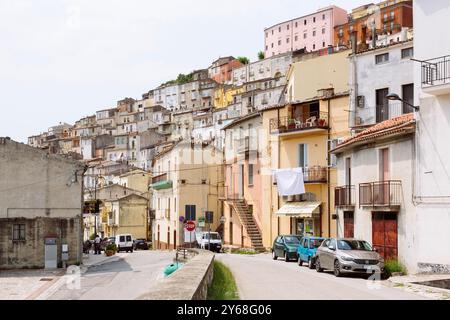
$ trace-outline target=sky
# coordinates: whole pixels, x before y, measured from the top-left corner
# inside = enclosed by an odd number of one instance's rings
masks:
[[[166,81],[173,79],[180,73],[188,73],[196,69],[206,68],[217,58],[223,56],[246,56],[252,61],[257,60],[257,53],[264,48],[264,28],[280,22],[308,14],[331,4],[350,10],[372,1],[356,0],[179,0],[94,0],[0,0],[0,110],[0,136],[8,136],[17,141],[26,143],[28,136],[38,134],[61,122],[73,123],[84,116],[95,114],[97,110],[113,107],[124,97],[141,98],[142,94]]]

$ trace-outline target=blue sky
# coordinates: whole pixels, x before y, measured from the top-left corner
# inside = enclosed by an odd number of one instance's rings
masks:
[[[182,73],[206,67],[219,56],[244,55],[255,61],[257,52],[263,49],[264,28],[277,23],[313,12],[320,8],[333,4],[348,10],[370,2],[358,0],[307,0],[229,0],[225,1],[207,0],[167,0],[161,1],[127,0],[0,0],[0,87],[2,116],[0,126],[0,136],[9,136],[15,140],[25,142],[28,136],[46,131],[48,127],[63,122],[72,123],[80,118],[103,108],[115,106],[117,100],[127,97],[140,98],[141,94]]]

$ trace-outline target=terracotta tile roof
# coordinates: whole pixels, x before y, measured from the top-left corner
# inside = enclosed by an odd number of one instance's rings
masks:
[[[415,123],[415,118],[413,113],[409,113],[377,124],[367,129],[356,135],[345,140],[340,144],[332,151],[336,151],[343,148],[351,145],[355,143],[393,134],[402,133],[406,131],[410,130]]]

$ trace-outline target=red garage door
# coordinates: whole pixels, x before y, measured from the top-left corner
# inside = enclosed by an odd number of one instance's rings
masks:
[[[396,259],[398,258],[398,229],[397,214],[387,213],[373,213],[372,220],[372,224],[373,246],[380,254],[385,260]]]

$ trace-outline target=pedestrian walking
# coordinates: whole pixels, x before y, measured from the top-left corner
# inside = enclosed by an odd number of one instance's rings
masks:
[[[101,242],[101,239],[98,234],[97,234],[94,240],[94,248],[96,256],[97,254],[101,254],[100,246]]]

